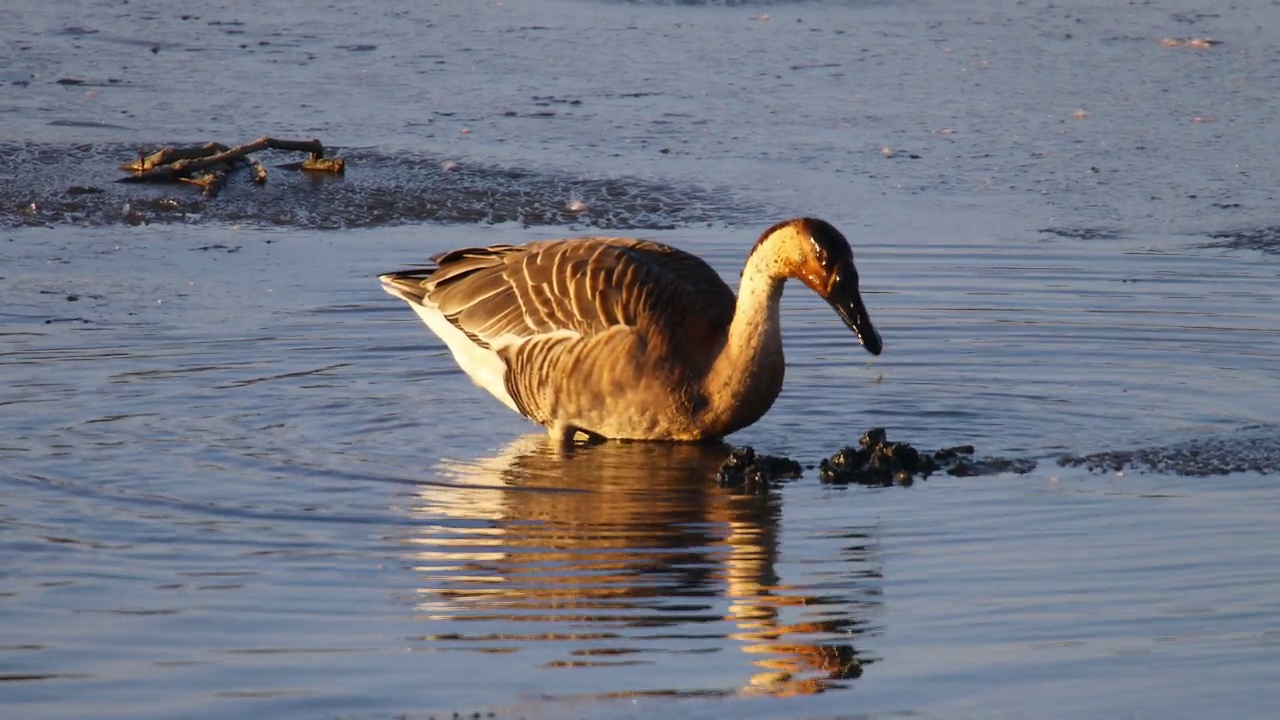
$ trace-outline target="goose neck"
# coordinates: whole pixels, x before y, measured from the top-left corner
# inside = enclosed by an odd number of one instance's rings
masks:
[[[726,434],[755,421],[767,411],[781,389],[785,364],[782,349],[779,307],[785,280],[770,257],[758,258],[763,253],[755,252],[749,259],[743,273],[734,316],[723,347],[711,367],[707,379],[706,389],[712,415]]]

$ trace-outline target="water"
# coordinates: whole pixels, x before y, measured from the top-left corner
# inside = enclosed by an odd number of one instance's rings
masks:
[[[6,12],[0,91],[0,292],[0,706],[5,717],[450,717],[453,712],[510,717],[1271,717],[1280,649],[1279,437],[1280,329],[1276,216],[1277,8],[1262,5],[1206,13],[1171,3],[996,9],[898,3],[595,3],[294,7],[224,3],[183,10],[136,2],[71,9],[51,5]],[[466,382],[438,341],[372,276],[449,248],[598,232],[642,234],[695,250],[732,281],[751,242],[773,220],[805,212],[828,218],[850,236],[886,354],[871,360],[821,301],[797,285],[783,300],[789,372],[784,393],[764,420],[729,439],[813,464],[875,425],[924,449],[970,443],[982,454],[1038,461],[1030,474],[934,478],[909,488],[825,487],[813,471],[762,496],[732,492],[713,480],[726,448],[607,444],[562,457],[528,424]],[[347,179],[308,181],[276,169],[265,189],[237,183],[209,202],[184,189],[111,184],[134,148],[172,142],[245,141],[263,134],[318,137],[352,162]],[[1057,465],[1058,456],[1118,452],[1122,472]],[[1200,36],[1224,41],[1203,51],[1159,41]],[[1222,465],[1253,469],[1201,477]]]

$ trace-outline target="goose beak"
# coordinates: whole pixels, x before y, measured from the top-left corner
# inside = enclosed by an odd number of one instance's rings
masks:
[[[850,329],[855,333],[863,347],[873,355],[880,355],[883,347],[881,338],[871,320],[860,295],[856,271],[851,267],[838,269],[828,286],[828,291],[824,297]]]

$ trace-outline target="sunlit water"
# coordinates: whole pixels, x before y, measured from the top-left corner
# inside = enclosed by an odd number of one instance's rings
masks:
[[[360,222],[359,192],[315,186],[335,202],[308,218],[306,191],[282,197],[288,211],[257,224],[210,219],[132,226],[93,214],[82,225],[67,215],[6,209],[8,216],[54,226],[0,231],[0,709],[4,717],[1270,717],[1280,700],[1280,495],[1272,476],[1250,471],[1206,478],[1143,471],[1092,473],[1055,464],[1061,455],[1215,442],[1224,452],[1250,442],[1274,471],[1280,393],[1280,256],[1267,251],[1275,146],[1274,10],[1183,16],[1183,8],[966,14],[940,7],[758,4],[740,8],[557,3],[570,16],[514,5],[454,13],[350,11],[336,32],[317,29],[284,39],[285,16],[257,20],[247,7],[200,9],[203,32],[183,35],[175,11],[121,5],[86,17],[23,14],[30,36],[4,50],[16,71],[41,74],[36,85],[6,85],[19,135],[7,142],[62,143],[82,130],[114,143],[156,143],[194,128],[198,141],[227,128],[248,140],[267,124],[432,159],[430,167],[385,161],[394,180],[369,172],[347,182],[384,202],[387,222]],[[907,489],[822,486],[815,474],[749,496],[717,486],[722,447],[616,444],[553,452],[536,429],[472,386],[406,306],[378,289],[374,275],[449,248],[643,225],[645,234],[704,255],[731,283],[762,226],[780,214],[819,213],[846,231],[854,243],[868,306],[886,341],[881,359],[859,347],[828,307],[799,285],[785,295],[787,389],[762,422],[729,439],[811,464],[882,425],[893,438],[926,448],[973,443],[980,454],[1037,460],[1028,475],[936,477]],[[330,83],[359,102],[321,110],[259,99],[260,116],[143,113],[105,87],[95,99],[49,78],[89,70],[85,46],[132,70],[136,96],[201,107],[192,77],[255,96],[259,77]],[[532,226],[427,222],[421,203],[394,209],[400,181],[408,194],[441,181],[448,207],[483,207],[477,184],[448,195],[447,177],[414,183],[454,156],[494,172],[505,163],[533,169],[532,180],[493,184],[495,205],[531,208]],[[580,152],[582,178],[643,176],[669,203],[624,196],[607,213],[554,220],[575,169],[565,152]],[[41,122],[76,117],[75,103],[118,103],[134,114],[123,131]],[[597,80],[528,59],[571,55],[570,40],[618,61]],[[401,95],[469,110],[467,137],[438,114],[423,131]],[[574,117],[504,115],[505,98],[585,97],[581,105],[555,104]],[[368,68],[423,67],[429,78],[398,74],[395,92],[338,59],[369,58]],[[136,21],[160,23],[175,42],[155,54],[137,39]],[[235,52],[239,28],[263,53],[231,64],[190,61]],[[1212,50],[1161,47],[1160,37],[1223,35]],[[188,74],[137,70],[137,63],[172,54]],[[1157,79],[1123,85],[1097,82],[1103,68]],[[1261,231],[1262,251],[1209,235]],[[1181,109],[1148,119],[1149,93]],[[883,157],[880,146],[914,147],[921,158]],[[862,97],[861,113],[822,97]]]

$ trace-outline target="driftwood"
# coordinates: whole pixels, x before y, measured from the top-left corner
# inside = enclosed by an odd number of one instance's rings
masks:
[[[134,174],[121,178],[121,182],[186,182],[200,187],[205,195],[214,196],[225,184],[230,172],[240,167],[249,167],[253,182],[260,184],[266,182],[267,172],[264,166],[249,154],[267,149],[307,152],[309,156],[305,161],[287,167],[309,171],[343,174],[346,165],[341,157],[324,157],[324,146],[317,140],[287,140],[264,136],[252,142],[233,147],[214,142],[196,147],[177,148],[169,147],[145,156],[140,155],[135,161],[121,165],[121,169]]]

